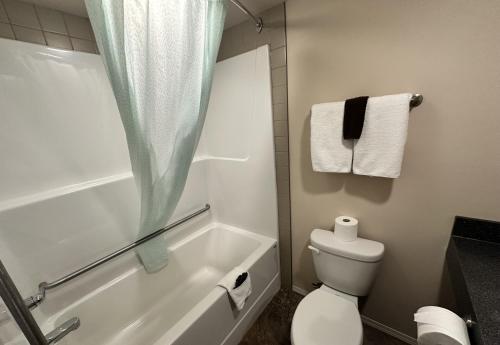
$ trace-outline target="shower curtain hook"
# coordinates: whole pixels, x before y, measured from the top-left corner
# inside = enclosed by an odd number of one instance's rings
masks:
[[[264,20],[260,17],[257,18],[256,26],[256,30],[258,33],[262,33],[261,32],[264,26],[263,21]]]

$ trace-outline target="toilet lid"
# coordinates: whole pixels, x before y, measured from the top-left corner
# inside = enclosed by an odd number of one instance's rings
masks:
[[[362,325],[360,316],[355,304],[331,293],[321,289],[317,289],[306,296],[299,304],[293,317],[291,333],[292,341],[292,345],[362,345]]]

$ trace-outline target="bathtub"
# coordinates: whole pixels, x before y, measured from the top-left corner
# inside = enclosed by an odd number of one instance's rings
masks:
[[[183,193],[171,220],[182,218],[209,203],[211,210],[165,234],[170,251],[170,262],[166,268],[155,274],[146,274],[132,251],[48,292],[46,300],[31,312],[45,334],[72,317],[81,318],[81,327],[64,338],[59,344],[99,345],[104,344],[136,345],[185,344],[236,344],[279,288],[277,188],[276,184],[269,54],[269,47],[264,46],[217,63],[205,124]],[[4,71],[0,101],[12,116],[5,117],[6,126],[0,126],[0,136],[13,144],[0,146],[0,157],[7,163],[0,173],[0,255],[22,296],[27,297],[36,293],[39,282],[53,281],[137,239],[137,225],[140,214],[139,199],[131,172],[123,127],[101,59],[97,55],[65,51],[16,41],[0,39],[0,71]],[[237,264],[250,271],[253,291],[242,311],[236,312],[223,288],[217,287],[217,282]],[[0,344],[27,344],[20,339],[18,326],[2,309],[0,300]],[[16,145],[22,138],[31,145]]]
[[[247,329],[279,288],[279,266],[276,240],[225,224],[211,223],[192,233],[170,247],[169,265],[159,273],[149,274],[138,264],[114,277],[105,284],[98,284],[97,288],[54,314],[44,323],[42,330],[46,332],[74,316],[80,317],[81,326],[62,340],[60,345],[131,345],[204,344],[237,344]],[[232,304],[225,290],[216,284],[237,264],[250,272],[252,283],[252,292],[242,311],[238,312]]]

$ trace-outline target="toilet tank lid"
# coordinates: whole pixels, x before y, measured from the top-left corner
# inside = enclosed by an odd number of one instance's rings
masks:
[[[314,229],[310,236],[311,244],[319,249],[331,254],[366,262],[376,262],[381,260],[384,252],[384,246],[382,243],[357,237],[357,239],[349,242],[336,240],[332,231],[323,230],[321,229]]]

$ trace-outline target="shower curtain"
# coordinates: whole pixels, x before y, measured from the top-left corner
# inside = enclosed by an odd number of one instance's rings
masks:
[[[126,135],[134,177],[140,194],[141,206],[139,237],[146,235],[166,225],[180,199],[201,132],[208,104],[213,71],[223,30],[226,8],[225,0],[85,0],[101,56],[104,62],[118,106]],[[158,237],[138,247],[138,254],[147,271],[154,272],[167,265],[167,248],[163,237]]]

